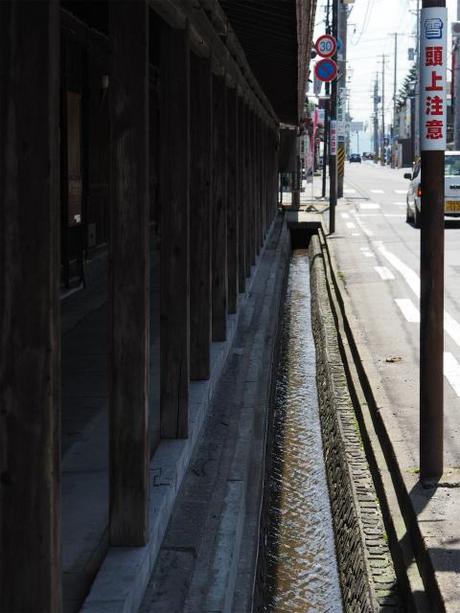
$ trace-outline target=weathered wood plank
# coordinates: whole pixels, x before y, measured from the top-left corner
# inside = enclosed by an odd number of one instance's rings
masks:
[[[240,96],[238,99],[238,114],[239,118],[238,129],[238,217],[239,238],[238,247],[239,266],[238,270],[239,276],[239,293],[245,292],[246,286],[246,246],[247,238],[246,234],[245,199],[245,147],[246,113],[244,101]]]
[[[238,243],[239,239],[238,226],[238,144],[237,136],[238,132],[238,113],[237,94],[236,89],[230,89],[226,91],[228,100],[227,107],[227,149],[228,153],[227,162],[227,252],[228,278],[228,313],[236,313],[237,309],[238,293],[238,268],[239,264],[238,255]]]
[[[212,213],[211,200],[212,161],[211,152],[212,126],[212,77],[210,60],[199,58],[191,53],[191,148],[193,152],[191,164],[190,207],[193,212],[190,216],[190,375],[192,380],[208,379],[210,374],[210,346],[212,341],[211,246]]]
[[[0,5],[0,350],[0,611],[59,612],[61,605],[60,519],[60,390],[59,263],[60,241],[59,134],[59,6],[56,0],[37,2],[19,2],[4,0]]]
[[[252,189],[251,154],[252,156],[251,147],[252,142],[251,135],[251,111],[247,103],[245,106],[245,146],[244,150],[245,176],[245,202],[244,200],[245,216],[246,244],[246,277],[249,278],[251,274],[251,267],[253,259],[252,236],[253,225],[252,216]]]
[[[160,163],[161,239],[160,265],[161,271],[160,306],[160,331],[161,379],[160,388],[161,416],[161,438],[184,438],[188,437],[189,413],[190,342],[190,289],[189,285],[190,265],[189,253],[190,243],[190,58],[187,31],[171,29],[164,23],[161,33],[160,83],[161,91],[160,114],[161,127],[160,131],[161,157]]]
[[[250,201],[250,218],[249,222],[250,228],[250,257],[251,265],[255,265],[257,250],[257,209],[256,205],[257,195],[256,170],[256,140],[255,136],[256,132],[256,117],[254,112],[251,108],[250,114],[249,127],[249,147],[250,157],[249,161]]]
[[[227,271],[227,137],[227,90],[224,78],[213,75],[213,132],[212,155],[213,159],[212,202],[213,231],[212,242],[212,336],[214,341],[225,341],[227,329],[228,278]]]
[[[111,45],[110,115],[111,119],[111,188],[110,255],[111,340],[110,407],[110,543],[115,546],[141,546],[148,540],[148,474],[149,456],[148,433],[149,355],[149,182],[148,178],[149,150],[149,90],[148,67],[149,31],[148,6],[146,1],[130,2],[126,0],[109,4],[109,34]]]

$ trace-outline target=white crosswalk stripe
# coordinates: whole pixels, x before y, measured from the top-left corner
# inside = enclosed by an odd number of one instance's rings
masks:
[[[396,278],[395,277],[391,271],[386,267],[382,266],[377,266],[373,268],[380,276],[382,280],[393,280]]]
[[[418,310],[410,299],[394,299],[397,305],[408,322],[413,323],[420,323],[420,314]]]

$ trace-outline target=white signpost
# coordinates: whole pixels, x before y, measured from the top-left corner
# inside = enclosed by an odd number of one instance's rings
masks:
[[[420,54],[421,72],[420,115],[420,145],[422,151],[445,150],[446,146],[447,120],[446,89],[446,68],[448,60],[447,45],[447,30],[448,24],[446,8],[436,7],[434,8],[423,8],[421,15],[421,50]]]
[[[331,120],[330,123],[330,155],[332,156],[336,156],[337,152],[337,124],[336,120]]]

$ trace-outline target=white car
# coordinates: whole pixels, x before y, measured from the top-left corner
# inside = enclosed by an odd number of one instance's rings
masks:
[[[445,151],[445,216],[460,217],[460,151]],[[421,196],[420,159],[415,163],[412,173],[404,173],[404,178],[410,179],[410,184],[406,199],[406,221],[413,223],[414,227],[420,228]]]

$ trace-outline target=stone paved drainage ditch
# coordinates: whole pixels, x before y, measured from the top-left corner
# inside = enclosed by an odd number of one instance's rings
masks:
[[[268,514],[264,610],[276,613],[308,611],[337,613],[342,611],[341,593],[337,567],[329,497],[323,454],[316,382],[316,358],[312,332],[310,298],[309,261],[306,251],[297,250],[291,260],[281,337],[281,358],[277,375],[273,424],[273,443],[270,478],[267,491],[269,512]]]

